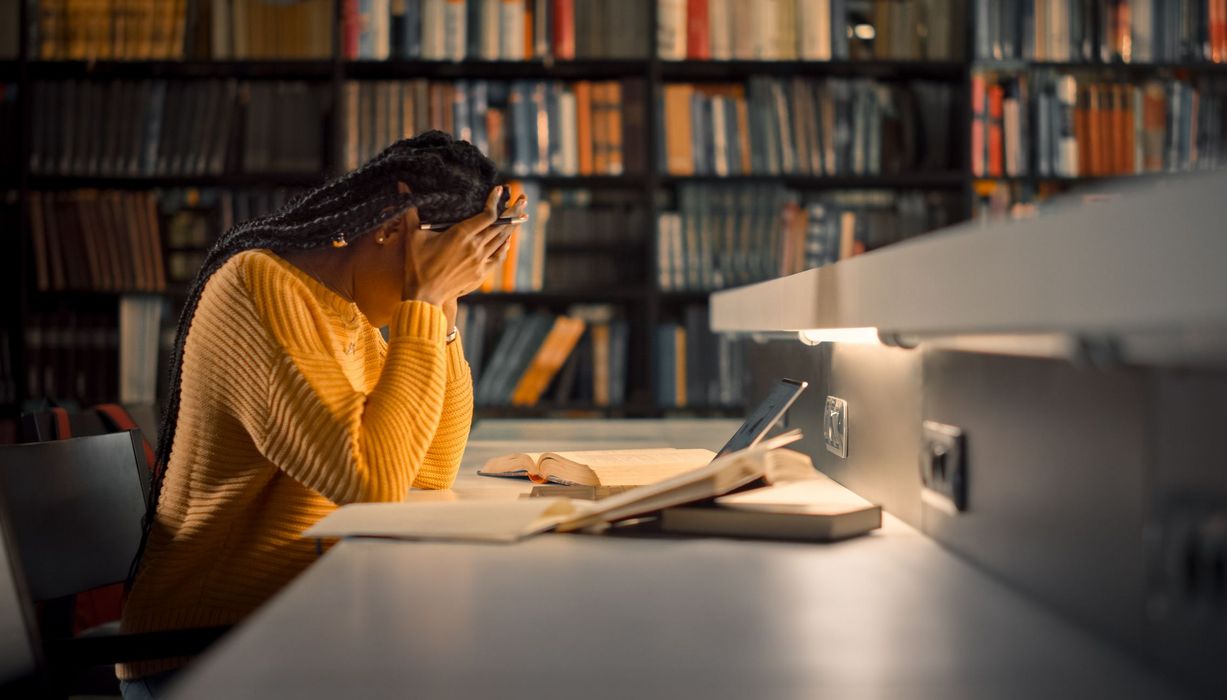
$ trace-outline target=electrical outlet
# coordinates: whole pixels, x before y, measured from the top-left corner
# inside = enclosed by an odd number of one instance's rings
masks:
[[[843,399],[827,395],[823,419],[823,432],[826,449],[842,458],[847,458],[848,446],[847,432],[848,428],[847,402]]]
[[[922,498],[929,504],[952,513],[967,510],[967,474],[966,441],[962,429],[932,421],[924,421],[922,428],[922,448],[919,459],[920,473],[923,487]]]
[[[1217,626],[1219,633],[1227,633],[1227,625],[1223,624],[1222,612],[1227,609],[1227,504],[1210,502],[1196,497],[1170,501],[1148,531],[1148,548],[1150,552],[1150,590],[1148,612],[1154,621],[1182,628],[1189,632],[1206,632],[1208,627]]]

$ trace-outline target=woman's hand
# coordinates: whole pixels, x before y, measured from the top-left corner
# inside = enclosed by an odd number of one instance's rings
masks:
[[[496,186],[488,195],[485,210],[443,232],[437,232],[414,229],[407,236],[402,300],[418,300],[440,306],[479,287],[490,270],[491,262],[510,237],[512,226],[491,227],[498,214],[497,207],[502,188]]]

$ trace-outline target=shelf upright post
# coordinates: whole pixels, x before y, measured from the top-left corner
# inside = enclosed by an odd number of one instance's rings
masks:
[[[646,159],[646,175],[643,179],[643,194],[648,230],[646,253],[647,262],[646,291],[639,321],[637,353],[641,359],[635,385],[646,389],[648,395],[642,399],[644,404],[655,407],[654,415],[663,415],[665,407],[656,405],[657,389],[656,385],[660,372],[656,364],[659,359],[655,330],[661,319],[662,291],[658,287],[657,260],[658,243],[659,193],[662,175],[658,170],[657,154],[663,134],[657,133],[655,113],[658,97],[662,91],[662,73],[657,43],[659,0],[644,0],[647,4],[647,54],[645,63],[647,75],[645,107]],[[636,397],[627,396],[628,400],[635,401]]]

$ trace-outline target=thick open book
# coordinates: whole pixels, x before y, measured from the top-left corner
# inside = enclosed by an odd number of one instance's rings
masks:
[[[502,501],[466,501],[420,500],[403,503],[346,505],[333,512],[302,534],[306,537],[340,537],[355,536],[509,542],[549,529],[568,531],[602,526],[607,523],[721,495],[774,474],[797,474],[814,469],[808,457],[792,451],[777,449],[800,438],[799,430],[766,441],[755,447],[728,454],[706,465],[652,484],[636,487],[596,502],[549,498],[532,498]]]
[[[704,449],[655,448],[651,449],[632,449],[508,454],[491,459],[477,473],[487,476],[528,478],[536,483],[550,483],[587,486],[635,486],[655,483],[693,470],[711,462],[715,456],[714,452]]]

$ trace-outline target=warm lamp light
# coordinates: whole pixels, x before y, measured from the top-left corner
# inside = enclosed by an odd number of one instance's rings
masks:
[[[878,329],[871,327],[859,328],[806,329],[798,331],[799,340],[806,345],[817,345],[824,342],[855,343],[860,344],[880,344]]]

